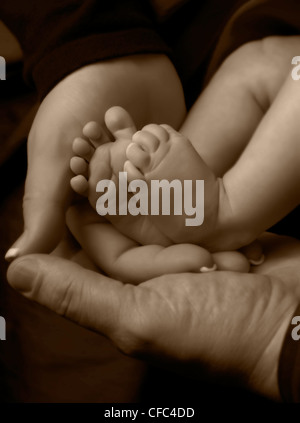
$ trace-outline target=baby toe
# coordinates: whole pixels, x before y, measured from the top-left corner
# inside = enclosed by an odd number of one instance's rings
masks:
[[[83,131],[83,135],[90,139],[90,140],[96,147],[98,144],[102,137],[102,130],[101,126],[98,122],[92,121],[90,121],[84,126]]]
[[[142,130],[135,133],[132,138],[132,141],[138,145],[145,151],[149,153],[154,153],[158,148],[160,144],[160,142],[159,138],[157,138],[155,134],[147,131],[146,130]]]
[[[147,124],[149,125],[144,126],[141,132],[147,132],[153,135],[154,135],[157,140],[156,147],[154,151],[158,148],[158,144],[167,142],[169,139],[169,132],[165,129],[163,125],[151,124]]]
[[[82,138],[79,138],[79,137],[74,139],[72,147],[74,154],[88,161],[90,161],[92,157],[94,152],[94,148],[91,146],[89,142]]]
[[[70,182],[72,189],[77,193],[81,195],[85,195],[87,193],[89,185],[87,179],[82,175],[78,175],[74,177],[73,177]]]
[[[133,135],[136,131],[136,127],[134,122],[132,118],[128,112],[123,108],[118,106],[114,106],[107,110],[105,117],[105,122],[106,126],[115,139],[131,139]]]
[[[75,175],[80,175],[80,174],[86,177],[88,176],[88,165],[86,161],[83,158],[75,156],[71,158],[70,163],[70,167],[72,171]]]

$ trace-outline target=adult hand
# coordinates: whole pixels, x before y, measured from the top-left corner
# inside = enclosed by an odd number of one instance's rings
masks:
[[[28,139],[28,168],[23,205],[24,215],[24,232],[7,253],[6,258],[10,260],[22,255],[35,252],[49,252],[56,246],[63,232],[65,217],[65,211],[71,198],[69,161],[72,154],[71,145],[74,138],[82,135],[82,128],[88,121],[95,120],[102,123],[104,131],[104,114],[109,107],[116,105],[124,106],[132,115],[138,127],[150,122],[167,122],[176,127],[180,126],[185,114],[183,92],[177,75],[169,60],[164,55],[136,55],[90,65],[75,71],[56,85],[43,101],[34,120]],[[103,141],[110,139],[106,129],[107,138]]]
[[[300,243],[290,238],[267,236],[263,240],[266,262],[255,270],[255,274],[245,274],[230,272],[214,272],[206,274],[188,274],[168,275],[148,281],[137,286],[126,285],[84,268],[76,263],[53,256],[43,255],[24,256],[11,264],[8,273],[8,279],[11,285],[25,296],[84,326],[107,336],[126,354],[153,361],[201,377],[227,376],[234,381],[272,398],[278,399],[277,368],[282,341],[291,316],[296,307],[300,296],[299,283],[299,266]]]

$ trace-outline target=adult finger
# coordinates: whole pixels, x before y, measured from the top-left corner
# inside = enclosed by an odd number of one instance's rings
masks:
[[[58,124],[55,128],[51,123],[39,118],[39,113],[37,116],[37,123],[33,125],[28,141],[28,166],[23,203],[24,229],[23,233],[6,254],[6,258],[9,262],[19,256],[36,252],[40,253],[49,252],[56,246],[63,232],[65,211],[71,191],[69,182],[71,175],[68,164],[71,153],[72,130],[67,139]]]
[[[134,302],[133,285],[124,285],[120,282],[108,278],[103,275],[84,268],[77,264],[68,260],[53,256],[38,254],[25,256],[14,260],[8,270],[7,278],[11,286],[29,299],[35,301],[61,315],[74,321],[83,326],[101,333],[114,340],[122,349],[122,344],[129,344],[131,340],[126,340],[126,328],[120,326],[126,321],[122,316],[128,315],[125,303],[132,307]],[[122,329],[122,335],[118,334]]]

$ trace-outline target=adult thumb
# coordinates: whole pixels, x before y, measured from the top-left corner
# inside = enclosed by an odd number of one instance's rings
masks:
[[[73,262],[54,256],[35,254],[21,257],[12,262],[8,269],[7,278],[10,285],[24,296],[85,327],[101,333],[109,337],[113,337],[119,326],[119,314],[124,297],[123,293],[124,285],[120,282],[112,280],[101,274],[88,270]]]

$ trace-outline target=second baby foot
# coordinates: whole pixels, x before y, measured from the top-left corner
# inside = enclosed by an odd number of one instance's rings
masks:
[[[134,134],[131,141],[126,150],[127,160],[124,165],[124,170],[127,174],[129,182],[139,179],[147,181],[149,193],[149,204],[148,209],[150,217],[157,227],[174,243],[189,242],[209,246],[205,242],[207,236],[211,236],[215,228],[217,218],[219,195],[219,184],[217,178],[200,157],[188,139],[168,125],[162,125],[150,124]],[[160,190],[159,197],[156,193]]]

